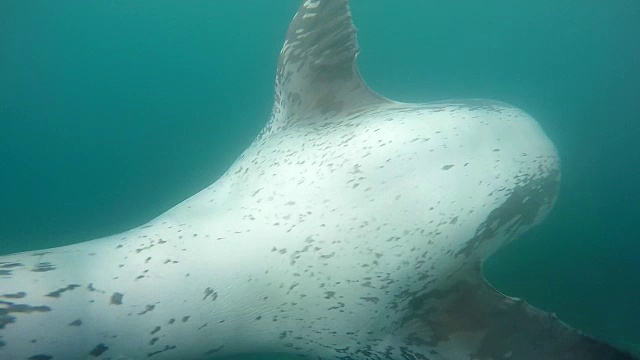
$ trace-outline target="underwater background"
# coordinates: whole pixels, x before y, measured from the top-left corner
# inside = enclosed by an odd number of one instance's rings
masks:
[[[300,0],[90,1],[0,1],[0,254],[71,244],[115,233],[143,224],[216,180],[251,142],[270,116],[277,58],[289,23]],[[539,121],[557,147],[562,159],[562,189],[555,209],[544,223],[485,262],[488,280],[505,294],[521,297],[587,333],[640,353],[640,57],[640,3],[636,0],[437,1],[425,0],[352,0],[352,8],[362,50],[358,60],[363,77],[375,91],[398,101],[424,102],[452,98],[494,98],[521,107]],[[280,356],[256,355],[250,359],[285,359]]]

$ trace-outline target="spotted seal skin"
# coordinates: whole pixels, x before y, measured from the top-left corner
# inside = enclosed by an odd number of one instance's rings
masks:
[[[316,359],[472,359],[477,360],[526,359],[546,360],[633,359],[628,355],[580,334],[557,319],[518,300],[500,295],[484,282],[480,267],[483,259],[542,220],[553,206],[560,180],[559,158],[553,145],[532,117],[514,107],[494,101],[473,100],[418,104],[397,103],[370,92],[358,74],[356,34],[346,0],[305,0],[292,22],[279,60],[273,116],[256,140],[218,181],[149,223],[125,233],[70,246],[0,257],[0,359],[206,359],[251,352],[283,352]]]

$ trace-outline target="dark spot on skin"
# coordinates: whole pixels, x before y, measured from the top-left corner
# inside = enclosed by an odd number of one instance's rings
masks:
[[[51,308],[47,306],[32,306],[25,304],[17,304],[10,302],[4,301],[0,301],[0,306],[2,306],[0,309],[0,329],[4,329],[6,325],[11,324],[16,322],[16,317],[9,315],[13,313],[30,314],[36,312],[47,312],[51,311]]]
[[[186,316],[182,318],[182,322],[185,323],[189,320],[190,316]]]
[[[160,331],[161,329],[161,327],[160,326],[156,326],[150,333],[152,335],[153,335]]]
[[[30,255],[35,257],[38,256],[43,256],[52,252],[37,252],[39,253],[34,253]]]
[[[224,345],[221,345],[220,347],[213,349],[210,350],[204,353],[205,356],[207,356],[215,354],[217,352],[221,351],[224,347]]]
[[[64,292],[71,291],[81,286],[76,284],[71,284],[64,288],[61,288],[55,291],[45,295],[45,296],[50,297],[56,298],[60,298],[60,297]]]
[[[455,217],[451,219],[450,224],[452,224],[452,225],[457,223],[458,219],[458,216],[455,216]]]
[[[174,324],[176,320],[175,319],[175,318],[171,318],[168,322],[169,325],[173,324],[173,322]]]
[[[379,302],[379,298],[377,297],[362,297],[360,298],[368,302],[373,302],[371,303],[377,304]]]
[[[211,296],[211,300],[214,301],[217,299],[218,295],[214,290],[209,287],[205,290],[205,295],[203,299],[204,300],[208,299],[206,298],[210,296]]]
[[[150,346],[154,345],[159,339],[158,337],[155,337],[151,339],[149,343]]]
[[[334,255],[335,257],[335,252],[330,253],[332,254],[325,255],[321,255],[320,258],[321,259],[329,259],[333,257]]]
[[[454,165],[446,165],[442,167],[442,170],[447,170],[451,169]]]
[[[28,358],[30,360],[48,360],[53,359],[53,356],[45,354],[37,354],[39,355],[35,355]]]
[[[6,315],[2,315],[2,311],[5,309],[1,309],[3,310],[0,310],[0,329],[4,329],[6,325],[10,324],[15,323],[16,318],[12,316]]]
[[[146,250],[150,249],[155,246],[152,243],[151,245],[134,250],[137,252],[135,253],[139,253]]]
[[[98,357],[108,350],[109,348],[105,345],[102,343],[99,344],[94,347],[88,354],[94,357]]]
[[[151,353],[148,353],[147,356],[149,358],[153,356],[161,353],[167,351],[171,350],[176,349],[176,346],[174,345],[172,346],[166,345],[163,350],[156,351]]]
[[[116,292],[111,296],[110,303],[110,304],[115,305],[122,305],[123,298],[124,294],[117,292]]]
[[[139,315],[143,315],[149,312],[154,310],[155,309],[155,305],[146,305],[146,309],[143,311],[137,314]]]
[[[256,320],[261,320],[262,318],[262,316],[258,316],[257,318],[256,316]]]
[[[55,270],[56,268],[54,265],[49,262],[41,262],[37,264],[36,264],[32,270],[30,271],[35,272],[45,272]]]
[[[493,149],[493,152],[499,152],[502,150],[498,148],[495,149]]]
[[[0,263],[0,269],[4,269],[13,268],[17,267],[24,266],[23,264],[15,262],[11,263],[6,263],[6,262],[4,263]]]
[[[0,297],[10,299],[19,299],[27,297],[25,292],[17,292],[19,293],[12,294],[8,294],[0,295]]]
[[[82,325],[82,321],[79,319],[75,320],[73,322],[69,323],[69,326],[80,326]]]
[[[335,293],[334,291],[327,291],[326,293],[325,291],[325,295],[324,298],[326,299],[330,299],[334,297]]]

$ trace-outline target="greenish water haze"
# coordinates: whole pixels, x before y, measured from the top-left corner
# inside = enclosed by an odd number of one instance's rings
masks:
[[[118,232],[144,223],[215,180],[254,138],[269,117],[277,57],[289,22],[299,2],[295,0],[265,1],[125,1],[91,2],[72,0],[62,2],[5,0],[0,3],[0,254],[70,244]],[[636,224],[640,216],[640,169],[640,2],[633,0],[442,1],[414,0],[353,0],[352,7],[362,49],[359,61],[363,75],[373,89],[396,100],[423,101],[468,97],[497,99],[517,105],[536,117],[558,147],[563,163],[563,184],[557,206],[545,223],[489,260],[484,268],[489,280],[500,290],[558,314],[565,321],[622,346],[640,348],[640,233]]]

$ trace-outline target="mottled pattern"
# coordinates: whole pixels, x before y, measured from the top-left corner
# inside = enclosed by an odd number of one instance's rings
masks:
[[[542,220],[555,201],[560,179],[559,160],[553,145],[532,118],[516,108],[495,101],[471,100],[409,105],[381,98],[367,89],[355,65],[358,47],[346,0],[305,0],[292,23],[282,51],[276,77],[276,97],[272,117],[262,133],[217,182],[145,225],[119,235],[46,251],[17,254],[0,258],[0,359],[205,359],[250,352],[283,352],[315,359],[466,359],[487,360],[510,359],[563,360],[632,359],[627,355],[579,334],[554,318],[516,299],[507,298],[492,290],[481,277],[480,261]]]

